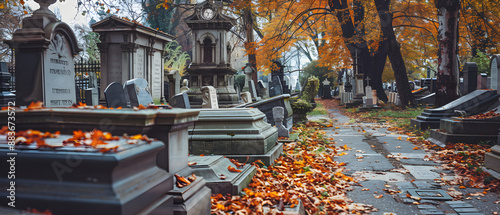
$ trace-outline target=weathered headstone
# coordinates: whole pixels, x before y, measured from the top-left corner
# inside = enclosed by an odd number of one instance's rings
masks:
[[[252,76],[255,71],[251,66],[250,62],[249,64],[248,62],[245,67],[244,66],[243,71],[245,75],[245,80],[243,88],[243,91],[250,91],[250,80],[252,80]],[[252,96],[254,96],[253,94]]]
[[[283,94],[281,81],[280,80],[278,76],[273,76],[272,81],[273,82],[270,82],[269,96],[271,97],[278,96]]]
[[[259,80],[257,84],[257,92],[260,98],[261,96],[263,99],[267,99],[269,96],[267,91],[267,87],[264,82],[263,80]],[[267,77],[266,75],[265,77]]]
[[[478,90],[483,89],[487,89],[487,74],[485,73],[479,73],[477,76],[477,88]]]
[[[249,88],[250,93],[251,91],[252,97],[252,98],[256,100],[256,101],[260,101],[262,99],[258,96],[257,92],[256,87],[253,80],[251,80],[248,82]]]
[[[283,76],[283,94],[290,94],[290,78],[287,76]]]
[[[6,41],[11,48],[15,50],[16,66],[16,105],[23,106],[35,101],[43,101],[45,107],[67,107],[76,102],[75,81],[75,76],[73,58],[81,50],[78,46],[78,42],[71,28],[65,23],[58,21],[55,15],[47,7],[56,1],[35,1],[40,4],[40,8],[34,12],[32,16],[23,19],[22,29],[17,30],[13,35],[12,40]]]
[[[246,103],[251,103],[252,101],[252,97],[250,93],[251,92],[245,91],[241,93],[241,97],[243,101],[246,105]]]
[[[467,94],[477,89],[477,76],[478,68],[476,63],[474,62],[466,62],[463,68],[463,80],[464,84],[463,91],[463,95]]]
[[[128,107],[127,102],[128,104],[128,100],[126,95],[125,94],[123,87],[120,83],[114,82],[105,88],[104,93],[107,107],[110,108],[124,107]]]
[[[211,86],[205,86],[200,89],[202,93],[202,100],[203,98],[202,108],[219,109],[217,97],[217,93],[215,88]]]
[[[497,90],[498,91],[500,87],[500,76],[499,72],[500,62],[500,55],[496,54],[491,57],[490,65],[491,73],[491,89]]]
[[[190,109],[191,108],[187,92],[183,92],[177,94],[172,97],[170,102],[169,104],[173,107]]]
[[[85,89],[85,101],[86,105],[90,106],[99,105],[99,92],[97,88],[89,88]]]
[[[291,129],[284,126],[283,123],[285,117],[284,114],[284,109],[285,108],[277,106],[279,107],[273,107],[272,112],[273,110],[273,116],[276,128],[278,129],[278,136],[281,137],[289,137],[289,133]]]
[[[179,92],[181,93],[189,91],[188,84],[188,80],[186,79],[185,78],[182,82],[182,87],[181,87]]]
[[[171,95],[170,95],[171,97],[181,92],[181,77],[178,70],[173,70],[171,71],[165,72],[166,76],[166,80],[165,81],[169,83],[169,91]],[[187,84],[186,85],[187,87]]]
[[[332,98],[331,91],[330,81],[327,80],[329,79],[325,79],[322,83],[323,85],[323,90],[322,88],[323,92],[322,97],[324,99],[330,99]]]
[[[133,107],[141,105],[146,106],[150,104],[153,104],[153,100],[149,92],[148,91],[149,88],[148,83],[145,79],[137,78],[138,79],[133,79],[126,82],[125,85],[124,90],[127,92],[124,94],[128,95],[129,100],[130,102],[130,106]]]
[[[363,97],[363,106],[366,107],[373,107],[374,103],[373,102],[373,97],[372,90],[371,86],[366,86],[365,89],[365,95],[367,95]]]

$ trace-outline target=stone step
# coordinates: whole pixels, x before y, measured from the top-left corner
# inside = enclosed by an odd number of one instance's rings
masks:
[[[256,172],[256,167],[251,165],[247,164],[242,168],[238,168],[226,158],[222,156],[189,156],[189,162],[197,162],[190,167],[197,176],[203,177],[206,181],[206,186],[212,190],[212,194],[220,193],[225,194],[237,195],[241,192],[243,188],[247,187]],[[230,166],[242,171],[240,172],[230,172],[227,167]],[[221,179],[221,175],[225,176],[225,179]]]

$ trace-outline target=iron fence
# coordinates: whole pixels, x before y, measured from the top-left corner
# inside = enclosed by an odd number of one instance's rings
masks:
[[[75,63],[75,82],[76,98],[77,102],[87,103],[85,97],[85,90],[89,88],[97,88],[100,93],[100,62],[94,61],[83,61],[83,60]]]

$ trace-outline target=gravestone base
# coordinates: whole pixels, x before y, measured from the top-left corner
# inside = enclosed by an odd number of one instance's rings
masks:
[[[279,158],[283,152],[283,143],[277,143],[274,147],[270,149],[267,153],[260,155],[251,154],[247,155],[227,155],[225,156],[229,158],[238,160],[239,162],[243,162],[247,161],[247,156],[248,158],[248,163],[251,163],[256,161],[259,160],[261,161],[267,166],[274,164],[275,160]]]
[[[256,167],[248,164],[242,168],[238,168],[226,158],[222,156],[189,156],[189,162],[197,162],[190,167],[197,176],[202,176],[207,182],[206,186],[211,189],[213,195],[214,194],[220,193],[224,195],[229,194],[234,195],[238,195],[245,188],[246,188],[251,181],[256,171]],[[230,166],[242,171],[240,172],[230,172],[227,167]],[[221,174],[227,178],[221,180]]]
[[[345,106],[346,108],[357,107],[363,104],[363,99],[361,98],[357,98],[355,97],[353,98],[347,102],[346,101]]]
[[[419,98],[415,98],[415,100],[416,104],[420,104],[423,105],[423,104],[432,106],[433,104],[434,106],[435,100],[435,93],[430,93],[432,94],[429,94]]]
[[[431,129],[430,132],[430,136],[428,140],[439,146],[444,146],[449,143],[478,143],[488,141],[496,141],[497,135],[474,134],[453,134],[441,131],[438,129]]]
[[[484,166],[489,169],[496,171],[498,173],[500,173],[500,145],[496,145],[491,148],[491,152],[486,153],[485,155]]]
[[[189,215],[210,214],[210,210],[211,204],[210,200],[211,190],[204,186],[196,191],[196,193],[188,199],[184,200],[183,202],[179,201],[179,195],[167,195],[163,198],[167,203],[161,205],[154,210],[146,212],[142,214],[159,215]],[[180,191],[176,190],[172,190],[173,193],[179,193]]]

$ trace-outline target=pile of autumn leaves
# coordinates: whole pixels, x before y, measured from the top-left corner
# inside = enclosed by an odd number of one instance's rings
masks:
[[[243,190],[243,196],[226,196],[219,194],[212,196],[212,214],[225,214],[229,212],[236,214],[279,214],[285,207],[294,208],[301,202],[308,214],[327,214],[326,211],[337,214],[346,212],[351,213],[368,213],[376,210],[371,205],[355,204],[345,195],[353,184],[357,183],[354,179],[343,174],[345,164],[334,161],[334,157],[351,148],[345,146],[336,146],[332,138],[324,138],[324,131],[307,125],[294,128],[294,132],[299,133],[299,142],[284,143],[283,155],[279,157],[273,165],[265,166],[261,163],[256,162],[257,171],[248,187]]]

